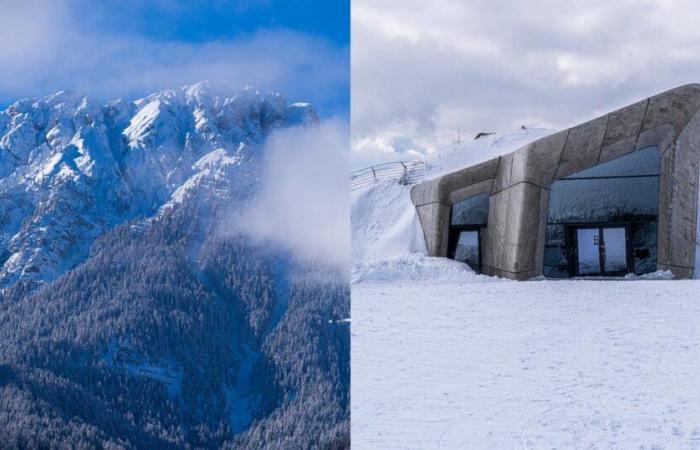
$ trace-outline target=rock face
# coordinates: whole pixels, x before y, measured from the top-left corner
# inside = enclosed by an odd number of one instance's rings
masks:
[[[259,159],[256,155],[265,136],[277,127],[311,123],[318,120],[312,106],[301,103],[289,104],[277,93],[262,94],[251,88],[223,95],[206,81],[176,90],[161,91],[134,102],[119,100],[104,104],[78,93],[62,91],[44,98],[19,100],[0,113],[0,289],[21,280],[50,281],[86,259],[93,239],[119,224],[132,220],[151,217],[200,188],[215,189],[214,182],[225,175],[253,179]],[[249,184],[240,179],[241,190]]]

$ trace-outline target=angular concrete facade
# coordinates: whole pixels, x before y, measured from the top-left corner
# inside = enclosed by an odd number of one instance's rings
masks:
[[[429,254],[433,256],[447,256],[452,204],[479,194],[489,193],[488,221],[481,238],[482,255],[481,268],[485,274],[521,280],[542,275],[545,234],[550,188],[552,183],[574,173],[650,146],[657,146],[661,154],[659,185],[657,268],[671,270],[677,278],[691,277],[694,271],[700,162],[700,84],[691,84],[668,91],[633,104],[593,120],[535,141],[512,153],[415,185],[410,194],[418,212]]]

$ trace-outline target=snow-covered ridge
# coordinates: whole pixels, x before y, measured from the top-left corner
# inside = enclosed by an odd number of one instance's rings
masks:
[[[252,87],[236,90],[201,82],[175,90],[164,90],[132,102],[117,100],[103,104],[81,93],[63,91],[44,97],[19,100],[0,113],[0,289],[19,280],[51,280],[84,259],[93,239],[116,225],[136,218],[153,216],[165,204],[181,202],[189,192],[202,188],[215,189],[216,182],[233,175],[236,166],[247,166],[247,177],[254,169],[261,144],[267,135],[276,128],[314,123],[319,119],[309,103],[289,103],[278,93],[262,93]]]
[[[504,133],[496,133],[482,137],[476,140],[465,141],[459,144],[444,147],[435,153],[431,154],[426,157],[427,168],[426,173],[426,179],[434,178],[456,170],[475,165],[517,150],[527,144],[555,132],[557,130],[545,129],[521,129],[514,132]]]

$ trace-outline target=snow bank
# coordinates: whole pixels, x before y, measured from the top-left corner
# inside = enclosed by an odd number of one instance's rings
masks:
[[[351,200],[352,252],[353,261],[357,262],[377,259],[392,258],[408,255],[413,253],[426,254],[426,248],[422,231],[415,208],[410,199],[410,186],[404,186],[394,181],[378,182],[366,188],[352,193]]]
[[[658,270],[653,272],[640,275],[637,275],[632,273],[625,275],[624,279],[635,280],[672,280],[674,277],[673,273],[669,270]]]
[[[353,283],[368,282],[377,282],[399,284],[403,281],[412,282],[419,281],[423,283],[466,283],[496,281],[501,279],[476,274],[469,266],[460,262],[445,258],[430,257],[419,254],[413,254],[395,258],[357,262],[353,266]]]
[[[383,181],[351,194],[352,255],[353,259],[352,274],[352,282],[384,282],[399,283],[403,280],[421,280],[427,282],[476,282],[488,280],[493,278],[475,274],[466,264],[445,258],[428,257],[422,230],[415,208],[410,199],[410,186],[405,186],[393,181]]]

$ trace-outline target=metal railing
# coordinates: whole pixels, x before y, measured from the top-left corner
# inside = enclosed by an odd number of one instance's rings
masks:
[[[423,180],[425,172],[425,163],[422,161],[399,161],[397,162],[391,162],[369,167],[352,172],[350,186],[351,190],[357,189],[363,187],[381,180],[395,180],[402,184],[408,185],[417,183]]]

